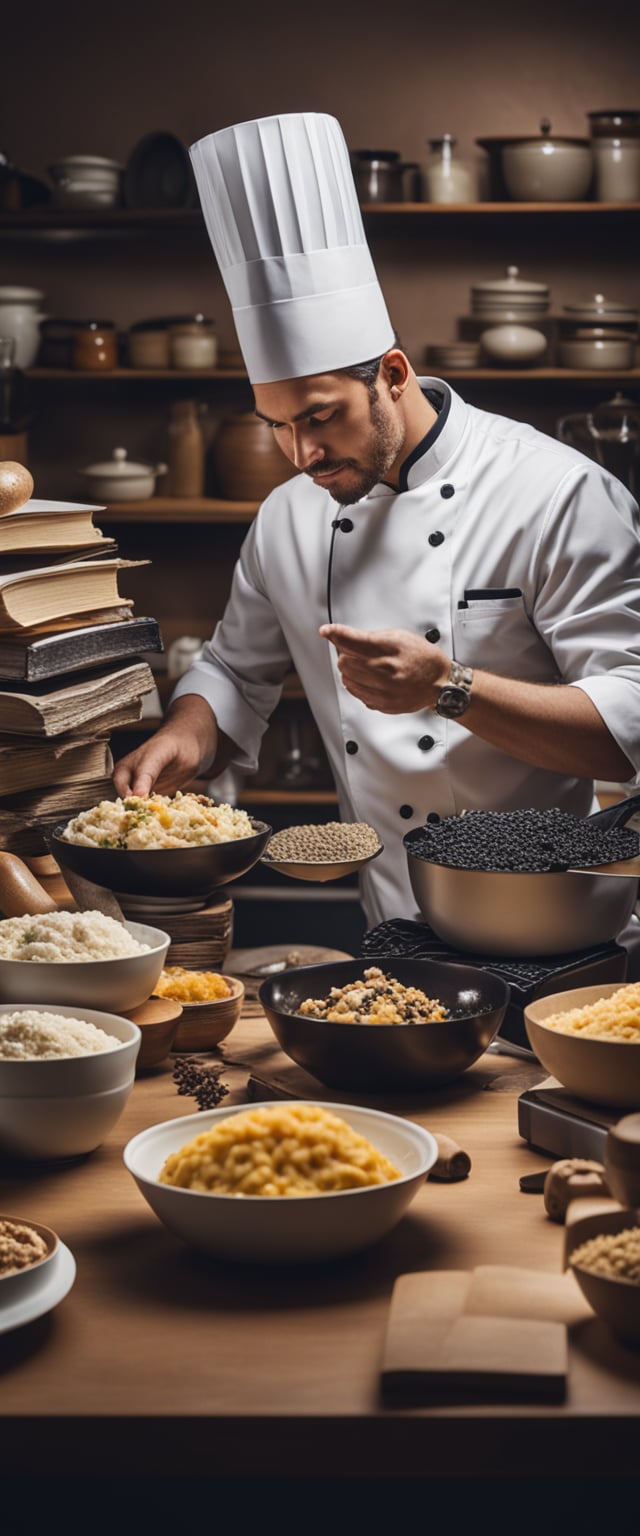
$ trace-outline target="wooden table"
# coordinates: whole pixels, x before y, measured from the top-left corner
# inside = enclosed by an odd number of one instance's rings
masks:
[[[381,1352],[390,1295],[396,1276],[407,1271],[504,1263],[557,1272],[562,1268],[562,1229],[545,1217],[542,1196],[520,1193],[518,1177],[549,1165],[518,1137],[516,1095],[544,1075],[533,1064],[490,1052],[451,1087],[428,1094],[390,1097],[385,1105],[455,1138],[470,1153],[473,1169],[464,1183],[426,1183],[403,1221],[383,1243],[348,1260],[307,1269],[223,1265],[185,1249],[153,1216],[122,1163],[122,1147],[133,1134],[151,1123],[197,1111],[195,1101],[177,1095],[172,1059],[136,1081],[127,1108],[105,1144],[84,1160],[57,1167],[15,1165],[0,1175],[0,1210],[51,1224],[76,1257],[78,1274],[71,1292],[50,1315],[0,1338],[0,1470],[3,1476],[35,1469],[45,1475],[72,1466],[84,1474],[166,1472],[174,1476],[267,1477],[499,1477],[612,1475],[637,1473],[640,1354],[617,1344],[595,1317],[572,1343],[568,1397],[564,1406],[460,1406],[399,1410],[383,1406],[378,1388]],[[245,1100],[250,1068],[259,1074],[273,1062],[275,1044],[257,1003],[252,1001],[223,1047],[228,1105]]]

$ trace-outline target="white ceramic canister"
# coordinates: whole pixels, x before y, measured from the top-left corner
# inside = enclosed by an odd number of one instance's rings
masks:
[[[218,353],[218,343],[216,334],[212,323],[197,315],[193,322],[186,322],[169,327],[169,340],[170,363],[173,367],[185,370],[209,369],[215,367]]]
[[[15,343],[14,363],[17,368],[24,369],[31,367],[35,361],[41,342],[40,322],[45,319],[41,306],[44,296],[40,290],[15,286],[0,287],[0,337],[13,339]]]

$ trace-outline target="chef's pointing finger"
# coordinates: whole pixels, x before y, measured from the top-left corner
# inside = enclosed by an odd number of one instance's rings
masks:
[[[332,642],[340,652],[361,656],[371,656],[379,654],[384,647],[381,643],[380,635],[372,632],[366,632],[346,626],[334,624],[322,625],[319,631],[320,636]]]

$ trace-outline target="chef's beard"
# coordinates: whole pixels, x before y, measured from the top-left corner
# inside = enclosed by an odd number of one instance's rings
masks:
[[[370,418],[372,429],[369,441],[370,455],[366,463],[350,458],[337,461],[324,460],[316,467],[316,475],[313,468],[305,471],[314,481],[318,472],[327,473],[342,470],[355,476],[348,481],[341,479],[322,487],[342,506],[352,505],[367,496],[374,486],[382,481],[402,451],[406,436],[404,425],[393,416],[387,415],[376,393],[371,399]]]

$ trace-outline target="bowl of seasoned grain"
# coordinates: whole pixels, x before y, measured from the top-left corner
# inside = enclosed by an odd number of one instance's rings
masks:
[[[11,1303],[18,1297],[22,1298],[39,1284],[45,1271],[50,1268],[59,1248],[58,1236],[51,1228],[35,1221],[11,1215],[0,1214],[0,1312],[4,1303]]]
[[[195,1051],[212,1049],[230,1033],[241,1014],[245,991],[243,981],[232,976],[210,971],[198,971],[179,966],[164,967],[155,988],[155,995],[181,1003],[182,1011],[173,1040],[173,1051]]]
[[[0,1004],[0,1153],[17,1158],[39,1160],[67,1158],[86,1154],[98,1147],[118,1120],[131,1093],[142,1032],[131,1019],[91,1008],[55,1004],[49,1007],[31,1005]]]
[[[407,1211],[437,1159],[437,1144],[430,1132],[404,1118],[359,1106],[300,1100],[211,1110],[149,1127],[130,1140],[123,1151],[124,1163],[151,1209],[168,1230],[190,1246],[227,1260],[275,1264],[325,1261],[354,1253],[385,1237]]]
[[[524,1011],[525,1028],[531,1048],[547,1072],[578,1098],[598,1105],[636,1109],[640,1104],[640,983],[607,983],[555,993],[529,1004]]]
[[[178,792],[173,796],[130,797],[102,802],[55,827],[49,837],[50,850],[64,873],[65,868],[107,889],[127,895],[146,895],[175,897],[207,896],[215,889],[243,875],[259,861],[273,832],[270,826],[249,816],[244,810],[211,800],[208,796]]]
[[[365,958],[292,968],[268,978],[260,985],[259,998],[276,1039],[289,1057],[326,1086],[374,1092],[433,1087],[453,1081],[478,1059],[497,1034],[507,1007],[510,988],[497,976],[476,967],[392,956],[373,966]]]
[[[565,1267],[570,1267],[585,1298],[598,1316],[622,1342],[637,1346],[640,1342],[640,1213],[637,1209],[617,1206],[609,1211],[602,1207],[598,1212],[571,1219],[565,1230]]]
[[[139,1006],[150,996],[163,966],[171,938],[163,929],[129,921],[122,923],[98,911],[56,911],[49,913],[18,916],[0,921],[0,995],[5,1002],[50,1005],[66,1004],[82,1006],[88,998],[93,1005],[115,1013]]]

